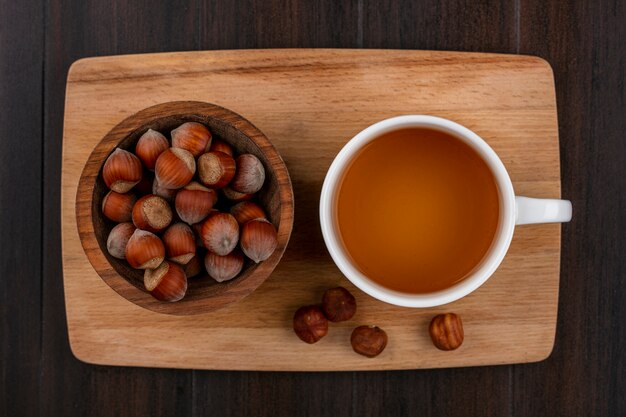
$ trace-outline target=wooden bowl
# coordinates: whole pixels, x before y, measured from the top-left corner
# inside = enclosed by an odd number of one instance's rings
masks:
[[[293,222],[293,191],[287,168],[279,154],[263,133],[240,115],[219,106],[202,102],[181,101],[164,103],[147,108],[127,118],[117,125],[100,141],[91,154],[82,172],[77,191],[76,210],[78,229],[82,245],[89,260],[96,271],[109,286],[124,298],[142,307],[156,312],[175,315],[190,315],[206,313],[240,300],[251,293],[270,275],[283,255],[291,233]],[[174,128],[187,121],[200,122],[208,127],[214,136],[230,144],[237,154],[246,153],[254,154],[263,162],[266,172],[266,182],[257,195],[259,201],[266,211],[270,221],[278,228],[278,247],[269,259],[258,264],[249,261],[236,279],[219,284],[206,275],[190,278],[187,294],[181,301],[174,303],[161,302],[153,298],[143,287],[143,272],[131,268],[126,261],[117,259],[109,255],[106,249],[106,242],[109,232],[115,224],[104,217],[101,211],[102,200],[108,190],[101,176],[102,167],[109,154],[117,147],[133,151],[138,138],[150,128],[168,135]]]

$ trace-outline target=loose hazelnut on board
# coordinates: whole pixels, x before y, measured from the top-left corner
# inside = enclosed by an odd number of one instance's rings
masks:
[[[187,225],[183,223],[175,223],[167,228],[162,237],[166,252],[167,259],[182,265],[187,264],[194,256],[196,252],[195,236],[191,228]]]
[[[237,249],[235,249],[224,257],[211,252],[207,252],[204,262],[208,275],[218,282],[223,282],[235,278],[242,270],[244,263],[244,258],[242,253]]]
[[[211,211],[214,205],[217,201],[217,193],[212,189],[205,187],[197,182],[193,181],[177,192],[175,199],[175,208],[178,215],[184,222],[190,225],[198,223],[205,219]]]
[[[172,146],[175,147],[184,149],[190,152],[196,158],[208,151],[211,145],[212,136],[209,130],[202,124],[194,122],[188,122],[171,131],[172,142]]]
[[[265,170],[261,161],[255,156],[251,154],[244,154],[237,157],[236,162],[237,169],[235,175],[229,185],[232,189],[241,193],[253,194],[261,189],[265,180]]]
[[[102,200],[102,211],[105,217],[111,220],[119,223],[130,222],[132,218],[132,210],[137,198],[133,193],[127,193],[121,194],[114,191],[109,191]]]
[[[461,317],[453,313],[447,313],[435,316],[431,321],[429,328],[429,332],[433,343],[438,349],[446,351],[458,349],[464,341],[464,334]]]
[[[293,318],[293,329],[297,336],[303,341],[310,344],[316,343],[328,333],[328,321],[319,307],[314,305],[304,306],[296,311]]]
[[[197,168],[200,180],[205,185],[214,188],[222,188],[228,184],[231,181],[235,174],[236,170],[235,160],[228,154],[221,152],[208,152],[201,155],[197,162]]]
[[[155,178],[153,182],[152,189],[152,194],[157,195],[163,198],[169,202],[174,202],[175,197],[179,190],[177,189],[171,189],[161,186]]]
[[[268,221],[264,219],[257,219],[249,221],[243,225],[240,240],[242,249],[245,255],[256,263],[267,260],[275,250],[278,244],[278,239],[275,227]]]
[[[244,201],[236,204],[230,208],[230,213],[233,215],[240,225],[244,224],[251,220],[260,219],[266,219],[265,213],[261,207],[257,204],[253,202],[248,201]]]
[[[170,147],[169,143],[163,134],[154,130],[150,129],[140,137],[136,145],[135,152],[136,156],[140,159],[144,166],[149,170],[154,170],[156,162],[160,154]]]
[[[161,301],[173,302],[178,301],[183,298],[187,290],[187,278],[182,268],[178,265],[169,261],[164,261],[156,269],[147,269],[144,273],[144,285],[153,297]]]
[[[214,138],[213,137],[212,143],[210,149],[211,152],[222,152],[227,154],[231,156],[231,158],[234,154],[232,147],[228,144],[218,139]]]
[[[172,220],[172,212],[170,207],[166,200],[161,197],[154,195],[148,195],[139,199],[135,204],[132,211],[132,220],[136,227],[140,229],[149,231],[154,233],[163,230],[168,227]]]
[[[372,358],[377,356],[385,349],[388,340],[386,332],[376,326],[359,326],[352,331],[351,338],[351,344],[355,352],[364,356]]]
[[[142,176],[142,168],[140,160],[133,154],[117,147],[107,159],[103,167],[102,177],[107,187],[116,192],[121,193],[126,193],[140,181]]]
[[[161,153],[156,162],[155,169],[155,176],[160,186],[171,189],[178,189],[183,187],[189,183],[196,171],[196,165],[194,157],[191,153],[184,149],[180,148],[172,147]]]
[[[233,202],[238,202],[250,200],[254,197],[254,193],[241,193],[232,189],[228,186],[221,189],[225,197],[229,200]]]
[[[199,255],[195,254],[189,262],[182,266],[184,272],[188,279],[196,276],[201,273],[202,269],[202,261]]]
[[[112,228],[107,239],[107,250],[111,256],[120,259],[125,259],[125,253],[127,244],[130,238],[136,229],[133,223],[127,222],[125,223],[121,223]]]
[[[233,215],[226,213],[214,212],[208,216],[202,225],[201,234],[204,245],[208,250],[221,256],[227,255],[235,248],[239,240],[239,226]]]
[[[323,296],[322,303],[322,308],[328,320],[335,322],[339,322],[348,320],[352,318],[356,312],[356,301],[354,296],[346,289],[342,287],[337,287],[326,290]]]
[[[136,229],[130,238],[126,246],[125,255],[127,261],[133,268],[140,269],[152,269],[157,267],[164,261],[165,255],[165,249],[163,243],[159,237],[152,233],[141,229]]]

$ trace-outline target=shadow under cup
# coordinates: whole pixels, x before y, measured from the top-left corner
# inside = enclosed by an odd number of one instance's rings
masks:
[[[449,303],[472,292],[489,278],[501,262],[511,242],[515,220],[515,198],[511,182],[504,166],[493,150],[475,133],[451,121],[430,116],[401,116],[372,125],[353,138],[336,157],[327,174],[320,202],[320,218],[324,237],[331,256],[344,275],[358,287],[375,298],[397,305],[413,307],[427,307]],[[472,191],[463,181],[472,183],[471,168],[476,163],[483,165],[483,175],[488,175],[493,186],[491,209],[486,209],[484,204],[476,204],[478,212],[470,213],[458,221],[468,223],[483,215],[479,210],[489,210],[493,220],[488,231],[482,231],[482,247],[470,235],[453,243],[455,225],[445,224],[451,217],[440,211],[446,204],[460,213],[471,210]],[[439,246],[415,233],[414,227],[434,228],[430,236],[436,236],[439,229],[447,231]],[[397,285],[392,280],[396,273],[424,281],[424,285]],[[450,155],[456,152],[468,156],[467,166],[450,166]],[[389,162],[382,167],[389,176],[381,178],[380,171],[366,167],[376,160]],[[463,272],[442,281],[442,276],[462,263]],[[403,187],[423,187],[412,190],[415,201],[406,202],[408,193],[401,191]],[[371,193],[357,189],[360,181],[370,188]],[[461,262],[459,256],[472,251],[472,256]],[[422,203],[429,199],[441,201],[443,205]],[[360,230],[356,239],[349,236],[352,230]],[[422,189],[435,189],[435,196],[431,192],[419,194]],[[408,143],[413,143],[413,149],[403,148]],[[405,178],[404,183],[397,185],[398,178]],[[427,269],[428,264],[442,269]],[[455,248],[447,252],[440,248]],[[431,143],[423,138],[430,135]],[[435,225],[443,219],[438,230]],[[454,184],[444,189],[443,184]],[[346,201],[353,202],[351,209]],[[459,211],[458,204],[465,204]]]

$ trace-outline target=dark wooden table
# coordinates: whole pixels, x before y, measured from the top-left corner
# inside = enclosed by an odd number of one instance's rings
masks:
[[[583,416],[626,415],[626,123],[626,3],[622,0],[587,1],[503,0],[498,2],[425,0],[417,1],[287,1],[251,0],[191,1],[0,0],[0,280],[1,344],[0,416],[71,416],[102,415],[119,416],[280,415],[395,416],[406,415]],[[322,373],[221,372],[91,366],[77,361],[69,351],[63,298],[60,237],[60,171],[65,79],[70,63],[85,56],[166,51],[273,47],[406,48],[533,54],[547,59],[554,68],[558,98],[563,195],[574,203],[574,220],[563,227],[561,287],[556,345],[551,358],[536,364],[458,369],[392,372]]]

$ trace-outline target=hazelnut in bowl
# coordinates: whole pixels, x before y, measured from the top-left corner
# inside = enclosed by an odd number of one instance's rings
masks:
[[[82,172],[77,192],[76,214],[81,243],[90,262],[102,279],[121,296],[144,308],[164,314],[189,315],[206,313],[240,300],[254,291],[272,272],[282,257],[291,233],[293,222],[293,192],[288,171],[281,157],[264,134],[240,115],[219,106],[203,102],[181,101],[160,104],[144,109],[120,122],[95,147]]]

